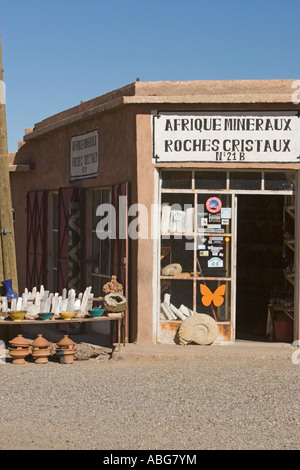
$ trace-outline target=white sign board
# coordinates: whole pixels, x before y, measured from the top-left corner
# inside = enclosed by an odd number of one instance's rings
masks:
[[[88,178],[92,177],[97,176],[98,172],[98,131],[92,131],[84,134],[79,135],[71,137],[70,165],[70,181],[80,179]]]
[[[153,115],[153,163],[176,162],[217,162],[240,163],[244,162],[271,163],[300,163],[300,118],[296,114],[254,114],[242,113],[233,114],[204,114],[200,112],[158,112]]]

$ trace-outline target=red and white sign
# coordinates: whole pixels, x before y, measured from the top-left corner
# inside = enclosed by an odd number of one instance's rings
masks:
[[[206,202],[206,206],[207,210],[211,213],[216,213],[220,211],[222,207],[222,203],[220,199],[217,197],[210,197]]]

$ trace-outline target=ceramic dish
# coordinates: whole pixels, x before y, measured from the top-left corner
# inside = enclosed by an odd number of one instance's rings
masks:
[[[75,313],[76,312],[60,312],[60,317],[66,320],[71,319],[74,317]]]
[[[104,312],[106,310],[102,309],[91,309],[93,310],[88,310],[88,312],[93,318],[97,318],[101,316]]]
[[[10,317],[13,321],[22,321],[24,318],[26,314],[26,311],[21,311],[22,310],[18,311],[12,311],[8,312]]]
[[[52,316],[53,318],[53,313],[47,312],[42,312],[44,313],[39,313],[38,316],[41,320],[47,321],[51,320]]]

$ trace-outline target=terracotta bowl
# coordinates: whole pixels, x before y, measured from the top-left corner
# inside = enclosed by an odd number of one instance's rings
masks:
[[[75,312],[60,312],[60,317],[66,320],[73,318],[75,314]]]
[[[8,312],[10,317],[13,321],[22,321],[24,318],[27,312],[25,311],[12,311]]]

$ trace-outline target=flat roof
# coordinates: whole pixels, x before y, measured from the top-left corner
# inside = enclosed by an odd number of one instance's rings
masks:
[[[295,103],[293,99],[297,84],[300,90],[300,81],[295,79],[274,79],[270,80],[213,80],[179,81],[153,81],[149,82],[137,81],[68,109],[51,116],[35,124],[34,128],[29,130],[24,137],[24,141],[30,140],[63,126],[71,124],[80,120],[90,118],[97,114],[125,105],[150,104],[158,105],[163,104],[248,104],[274,104],[278,103],[292,105],[295,110],[300,109],[299,103]]]

